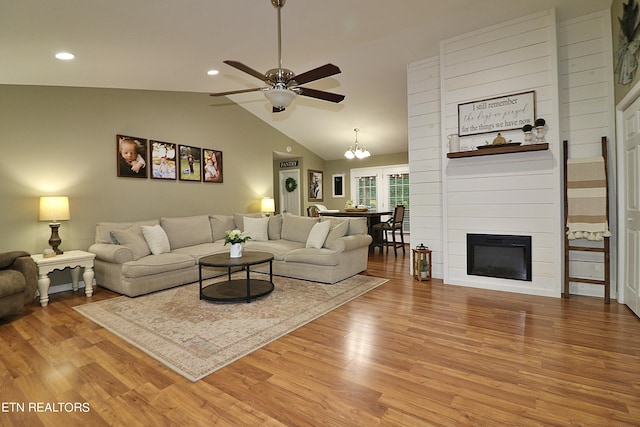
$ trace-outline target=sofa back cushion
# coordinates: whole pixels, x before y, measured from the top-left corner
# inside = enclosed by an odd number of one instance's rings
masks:
[[[347,235],[355,235],[368,234],[367,218],[361,217],[349,217],[349,227]]]
[[[235,221],[233,215],[222,215],[214,214],[209,216],[209,218],[212,234],[212,240],[217,241],[225,238],[225,233],[226,231],[235,229]]]
[[[172,250],[175,249],[207,243],[213,242],[211,228],[208,215],[197,215],[199,216],[169,218],[165,217],[161,218],[160,224],[166,233]]]
[[[281,234],[282,239],[306,244],[309,235],[314,225],[318,223],[318,218],[312,217],[304,217],[290,214],[290,213],[283,214],[282,235]]]
[[[147,226],[160,224],[158,220],[154,219],[152,220],[134,222],[101,222],[97,223],[96,228],[95,243],[106,244],[117,244],[117,243],[111,232],[115,230],[125,230],[130,227],[137,226],[141,238],[142,234],[138,227],[145,225]]]

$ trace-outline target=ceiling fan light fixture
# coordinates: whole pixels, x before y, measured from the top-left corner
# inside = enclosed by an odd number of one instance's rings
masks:
[[[273,87],[265,90],[265,96],[271,103],[273,107],[280,108],[285,108],[289,106],[297,94],[293,91],[287,88],[283,88]]]

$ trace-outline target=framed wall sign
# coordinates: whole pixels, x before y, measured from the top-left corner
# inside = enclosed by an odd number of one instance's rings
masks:
[[[520,129],[527,124],[534,125],[535,117],[535,91],[531,91],[470,102],[458,105],[458,136],[464,136]]]
[[[332,196],[335,198],[345,198],[345,176],[344,172],[339,174],[332,174]]]

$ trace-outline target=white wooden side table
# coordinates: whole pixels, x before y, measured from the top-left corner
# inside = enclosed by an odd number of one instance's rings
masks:
[[[40,303],[42,307],[47,306],[49,299],[48,293],[50,285],[50,279],[48,275],[55,270],[63,270],[67,268],[71,268],[71,277],[73,290],[77,291],[79,287],[79,282],[80,268],[84,266],[83,280],[85,284],[85,294],[88,298],[93,295],[94,264],[95,254],[78,250],[70,250],[52,257],[46,258],[41,254],[31,255],[38,268],[38,288],[40,295]]]

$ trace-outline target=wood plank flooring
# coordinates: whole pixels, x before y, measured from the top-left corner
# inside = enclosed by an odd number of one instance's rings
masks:
[[[371,255],[367,274],[390,279],[387,283],[194,384],[72,310],[73,306],[88,302],[82,293],[54,293],[47,308],[34,304],[17,316],[0,321],[0,426],[200,426],[204,425],[329,426],[640,426],[640,320],[616,301],[606,306],[600,298],[573,296],[568,300],[513,294],[416,281],[409,275],[409,256]],[[114,294],[98,286],[92,300],[112,298]]]

